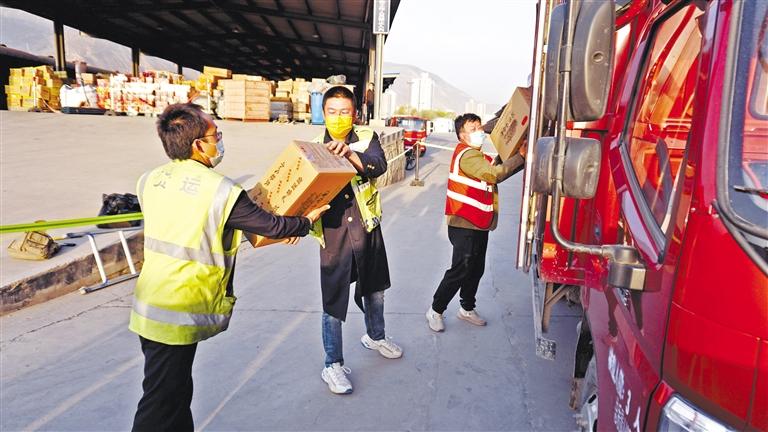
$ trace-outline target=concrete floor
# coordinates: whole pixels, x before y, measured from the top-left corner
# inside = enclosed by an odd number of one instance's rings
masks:
[[[391,361],[361,347],[359,340],[364,331],[363,317],[353,302],[344,329],[344,352],[356,392],[346,396],[332,395],[319,377],[324,359],[320,334],[319,246],[307,238],[294,247],[279,245],[256,249],[244,244],[238,257],[235,290],[239,299],[229,331],[199,344],[194,368],[195,392],[192,408],[197,428],[208,430],[575,430],[574,414],[567,408],[578,309],[557,305],[549,335],[560,343],[556,362],[538,359],[534,354],[529,277],[514,268],[521,175],[501,184],[501,223],[491,235],[485,273],[478,295],[478,310],[490,323],[483,329],[456,320],[457,300],[448,307],[445,334],[431,333],[423,316],[436,286],[449,263],[451,251],[443,216],[445,185],[450,152],[430,149],[424,161],[424,188],[409,187],[409,178],[382,191],[385,215],[383,225],[393,287],[386,295],[387,334],[404,348],[404,358]],[[84,296],[74,293],[0,317],[0,430],[129,430],[141,390],[143,360],[137,336],[126,329],[134,281],[130,281]],[[33,212],[15,203],[33,203],[48,218],[72,217],[67,207],[98,210],[101,192],[131,191],[137,175],[165,159],[152,130],[152,119],[68,117],[1,112],[2,224],[18,222]],[[228,149],[221,171],[246,184],[270,163],[285,143],[285,126],[220,122]],[[50,150],[62,160],[47,190],[18,191],[13,185],[23,184],[38,153]],[[86,162],[96,146],[103,152],[108,145],[115,158],[113,165],[93,167]],[[289,134],[310,139],[317,132],[308,127],[295,127]],[[17,140],[8,130],[17,130],[16,121],[24,123],[29,133]],[[429,138],[439,145],[453,145],[455,137],[444,135]],[[23,144],[27,150],[12,149]]]
[[[168,161],[155,130],[155,117],[116,117],[0,111],[0,225],[34,222],[38,220],[53,220],[92,217],[97,215],[102,203],[102,194],[135,192],[136,181],[142,173]],[[249,123],[222,120],[217,123],[224,135],[226,155],[217,170],[248,187],[253,186],[291,139],[308,140],[314,138],[321,130],[320,126]],[[86,239],[65,240],[78,246],[65,248],[51,259],[43,262],[13,260],[4,247],[20,234],[0,235],[0,287],[91,253]],[[95,227],[81,227],[48,231],[54,236],[87,231]],[[118,241],[117,233],[98,236],[99,247]]]

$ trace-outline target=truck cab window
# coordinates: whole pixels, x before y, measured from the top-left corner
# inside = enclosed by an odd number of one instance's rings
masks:
[[[765,2],[744,2],[744,8],[734,78],[732,82],[733,108],[731,115],[727,153],[719,155],[721,164],[728,167],[722,172],[728,176],[718,180],[727,182],[727,196],[728,204],[742,224],[756,228],[747,231],[762,233],[758,235],[745,236],[763,259],[768,264],[768,238],[765,234],[768,224],[768,7]]]
[[[647,52],[645,69],[638,79],[640,85],[632,114],[628,123],[625,137],[632,166],[646,202],[657,224],[664,230],[671,214],[671,207],[686,149],[694,107],[694,93],[698,71],[702,37],[699,20],[703,12],[692,4],[679,9],[657,26]]]

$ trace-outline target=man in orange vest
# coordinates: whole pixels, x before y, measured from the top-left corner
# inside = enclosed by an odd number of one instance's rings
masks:
[[[449,239],[453,247],[452,262],[435,292],[432,305],[426,313],[428,324],[433,331],[440,332],[445,330],[443,314],[453,297],[460,291],[460,306],[457,317],[474,325],[483,326],[487,323],[475,310],[476,293],[484,270],[489,231],[496,228],[498,216],[498,194],[496,185],[522,169],[524,165],[524,149],[502,163],[483,153],[481,149],[485,136],[479,116],[468,112],[455,119],[455,130],[460,141],[457,145],[451,160],[447,191],[446,210]]]

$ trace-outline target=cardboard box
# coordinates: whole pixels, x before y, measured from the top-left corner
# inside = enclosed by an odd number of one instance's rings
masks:
[[[232,74],[231,70],[226,69],[222,68],[218,68],[209,66],[204,66],[203,74],[204,74],[222,78],[231,78]]]
[[[530,88],[517,87],[501,115],[491,133],[491,141],[498,152],[501,159],[505,160],[516,153],[522,145],[526,138],[529,125],[531,94]]]
[[[261,76],[242,74],[232,74],[232,75],[231,79],[235,81],[264,81],[263,77]]]
[[[356,174],[354,167],[345,159],[332,154],[321,144],[294,140],[282,153],[260,181],[248,193],[252,200],[268,211],[279,215],[294,216],[304,215],[310,210],[329,203],[350,181]],[[281,241],[251,234],[245,234],[254,247],[263,246]]]

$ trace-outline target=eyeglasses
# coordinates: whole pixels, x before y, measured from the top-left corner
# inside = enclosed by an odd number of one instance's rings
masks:
[[[217,131],[217,133],[215,134],[209,135],[205,135],[200,138],[204,138],[212,136],[215,136],[217,140],[217,141],[222,139],[222,135],[223,136],[221,131]]]

